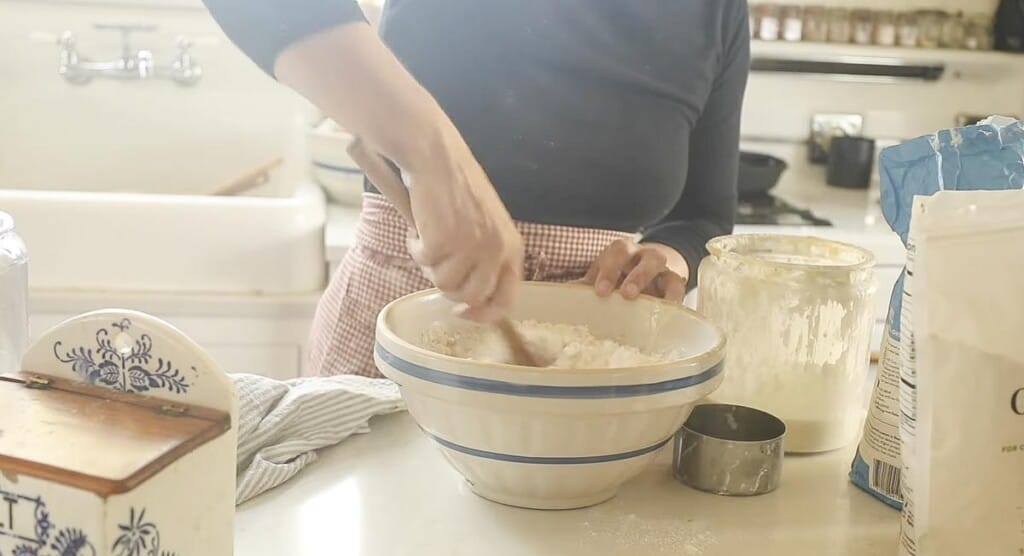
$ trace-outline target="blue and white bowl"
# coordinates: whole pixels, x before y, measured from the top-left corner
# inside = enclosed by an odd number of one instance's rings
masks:
[[[439,322],[456,322],[450,301],[433,289],[394,300],[378,315],[375,360],[382,373],[399,384],[411,415],[480,496],[509,505],[541,509],[567,509],[592,505],[611,499],[621,485],[644,469],[684,422],[696,402],[720,386],[725,339],[721,331],[698,314],[682,306],[651,298],[627,301],[616,295],[600,299],[586,286],[532,282],[524,284],[512,318],[587,325],[595,336],[614,339],[651,351],[678,353],[678,358],[655,364],[615,369],[532,368],[459,359],[430,351],[420,345],[428,328]]]
[[[310,159],[310,172],[315,181],[322,186],[331,201],[348,206],[360,206],[364,187],[363,172],[346,152],[353,139],[352,135],[342,130],[330,120],[326,120],[307,132],[307,147]]]

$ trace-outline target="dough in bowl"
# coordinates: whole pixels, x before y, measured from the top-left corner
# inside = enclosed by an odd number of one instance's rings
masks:
[[[542,361],[551,361],[546,367],[565,368],[620,368],[652,364],[671,359],[667,354],[646,352],[634,346],[595,337],[587,326],[526,320],[514,322],[532,353]],[[427,329],[422,340],[422,347],[440,354],[483,362],[512,364],[513,358],[510,349],[500,332],[494,327],[465,324],[436,323]]]

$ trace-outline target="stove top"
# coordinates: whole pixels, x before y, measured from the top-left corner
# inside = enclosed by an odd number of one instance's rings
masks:
[[[817,217],[809,210],[801,209],[790,204],[769,194],[765,194],[754,197],[741,198],[738,203],[736,219],[736,225],[769,225],[792,226],[833,226],[830,221]]]

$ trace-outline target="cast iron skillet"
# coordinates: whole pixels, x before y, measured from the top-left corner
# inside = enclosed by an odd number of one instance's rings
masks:
[[[739,163],[738,186],[738,193],[740,198],[748,198],[762,196],[775,186],[788,164],[783,160],[767,154],[741,151]]]

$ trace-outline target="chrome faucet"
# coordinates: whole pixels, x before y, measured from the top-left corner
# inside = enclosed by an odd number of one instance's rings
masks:
[[[155,63],[152,52],[144,49],[134,50],[130,41],[131,35],[136,32],[154,31],[158,28],[154,25],[95,24],[95,28],[99,30],[120,31],[122,39],[122,51],[120,59],[100,62],[83,57],[78,53],[75,36],[71,31],[65,31],[58,40],[60,51],[58,73],[68,82],[74,84],[86,84],[96,77],[130,80],[143,80],[156,78],[169,79],[181,85],[195,85],[202,75],[202,68],[192,57],[190,51],[192,44],[186,37],[181,36],[177,38],[178,54],[172,62],[163,66]]]

